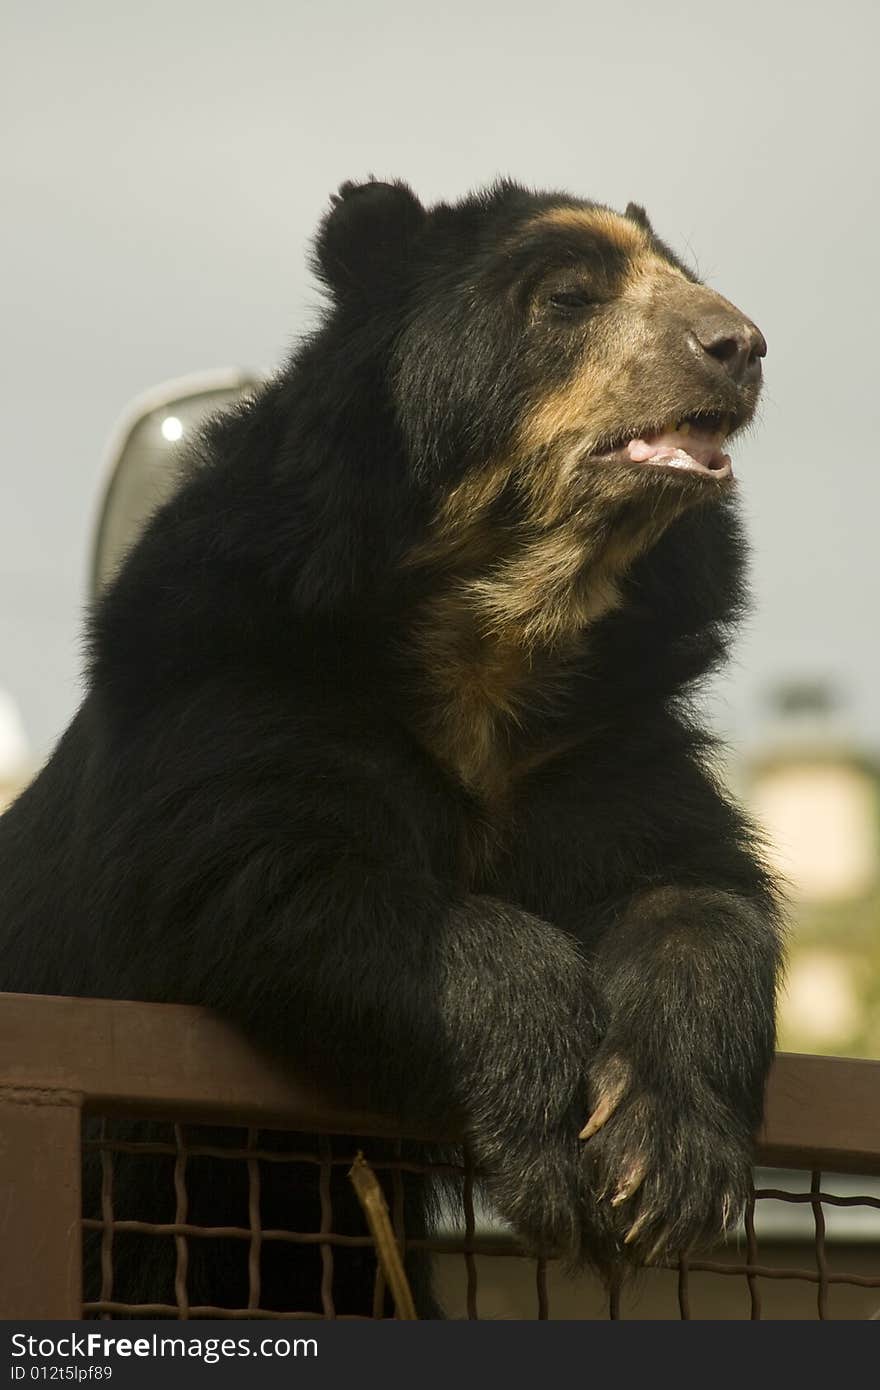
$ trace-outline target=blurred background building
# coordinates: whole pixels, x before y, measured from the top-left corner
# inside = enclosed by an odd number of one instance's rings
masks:
[[[785,1049],[880,1057],[880,763],[861,747],[847,727],[844,702],[827,682],[805,680],[778,686],[770,694],[762,744],[742,769],[742,791],[768,836],[771,860],[788,885],[792,922],[791,960],[781,1011],[781,1044]]]

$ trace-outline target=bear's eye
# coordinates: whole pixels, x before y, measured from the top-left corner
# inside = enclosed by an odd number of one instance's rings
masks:
[[[585,288],[579,288],[565,291],[556,291],[549,296],[549,303],[554,308],[565,310],[575,310],[590,307],[595,301],[590,292]]]

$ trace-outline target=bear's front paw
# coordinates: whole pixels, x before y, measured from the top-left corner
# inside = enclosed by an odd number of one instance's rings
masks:
[[[693,1078],[686,1084],[652,1085],[639,1076],[638,1068],[616,1053],[599,1060],[593,1070],[591,1091],[592,1111],[581,1133],[601,1245],[611,1246],[617,1256],[641,1264],[662,1262],[714,1241],[739,1218],[749,1194],[752,1156],[748,1130],[720,1100]]]
[[[558,1256],[574,1267],[582,1262],[587,1241],[585,1223],[590,1207],[590,1197],[585,1169],[573,1141],[573,1130],[567,1143],[546,1142],[529,1153],[521,1151],[496,1164],[488,1182],[489,1191],[497,1208],[511,1225],[524,1245],[531,1253]]]

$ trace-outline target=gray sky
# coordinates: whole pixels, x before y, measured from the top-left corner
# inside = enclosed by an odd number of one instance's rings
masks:
[[[310,317],[317,298],[303,264],[306,244],[331,190],[346,177],[402,175],[425,200],[455,196],[502,173],[623,207],[630,198],[645,203],[660,234],[760,325],[770,342],[762,420],[734,455],[753,541],[756,611],[723,687],[719,719],[735,740],[755,735],[765,686],[788,676],[832,676],[848,694],[849,723],[860,738],[880,745],[880,659],[875,638],[880,467],[872,435],[878,368],[878,8],[868,0],[795,7],[790,0],[741,0],[735,5],[564,0],[517,7],[496,3],[304,0],[155,0],[141,7],[100,0],[64,5],[6,0],[0,90],[4,207],[1,222],[3,435],[0,459],[0,680],[17,698],[35,751],[43,755],[77,706],[87,548],[108,434],[130,397],[167,378],[214,366],[273,366]]]

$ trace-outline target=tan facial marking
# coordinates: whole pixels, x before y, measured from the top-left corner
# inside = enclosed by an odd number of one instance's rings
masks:
[[[631,254],[637,254],[645,249],[648,244],[648,237],[644,228],[607,208],[583,208],[562,206],[539,214],[527,224],[530,228],[544,226],[558,226],[575,231],[588,231],[599,234],[608,240],[616,249]]]
[[[493,460],[470,474],[446,497],[430,531],[406,558],[405,565],[412,566],[428,563],[457,564],[477,563],[487,555],[487,546],[494,547],[497,542],[487,525],[487,515],[509,481],[511,470],[510,460]]]
[[[629,416],[628,403],[632,394],[628,374],[636,368],[651,345],[652,330],[645,311],[668,287],[671,280],[685,280],[681,272],[653,252],[644,250],[630,262],[615,298],[596,325],[590,350],[575,373],[561,387],[536,399],[531,409],[527,410],[520,435],[520,447],[525,453],[549,447],[568,435],[578,435],[587,447],[618,429],[620,420]]]
[[[526,225],[530,229],[538,229],[542,226],[557,226],[575,232],[589,232],[600,235],[617,251],[623,251],[630,259],[629,279],[634,282],[654,275],[671,276],[683,281],[687,279],[678,267],[654,250],[648,232],[630,219],[607,208],[588,209],[575,207],[561,207],[539,214]]]

